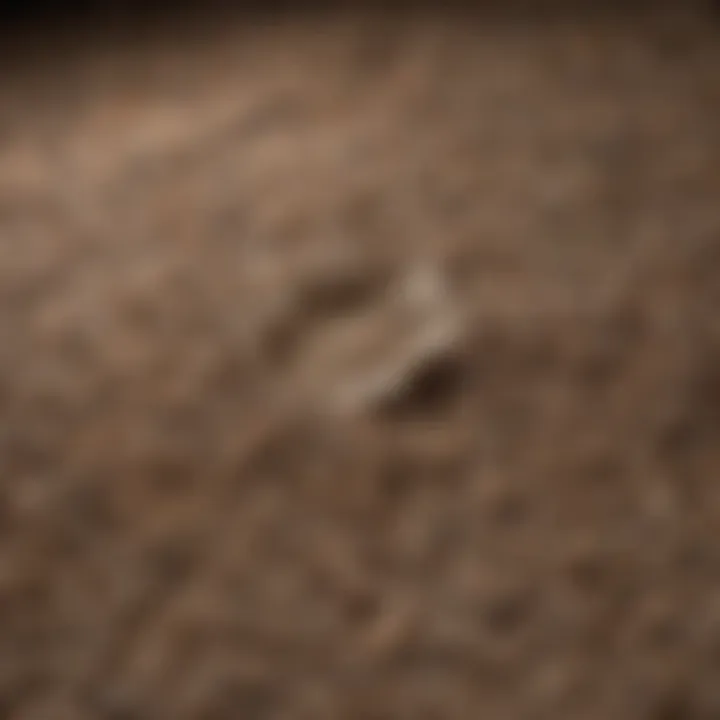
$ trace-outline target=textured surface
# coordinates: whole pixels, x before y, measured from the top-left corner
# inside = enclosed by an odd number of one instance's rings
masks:
[[[711,719],[720,715],[720,485],[720,43],[693,13],[589,18],[569,10],[550,20],[456,13],[383,16],[367,13],[295,15],[281,22],[242,16],[211,26],[58,41],[43,48],[17,45],[0,83],[0,712],[14,719],[516,718]]]

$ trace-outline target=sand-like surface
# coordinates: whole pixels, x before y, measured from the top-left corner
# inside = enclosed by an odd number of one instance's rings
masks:
[[[358,7],[344,12],[234,13],[169,29],[161,23],[13,41],[0,73],[0,716],[14,720],[709,720],[720,717],[720,86],[720,33],[691,9],[593,14],[567,9],[549,18],[510,12],[381,11]]]

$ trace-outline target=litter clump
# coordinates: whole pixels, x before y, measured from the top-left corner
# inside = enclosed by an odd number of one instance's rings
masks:
[[[397,411],[419,412],[437,408],[448,395],[455,395],[460,377],[460,359],[464,324],[441,272],[435,266],[423,265],[412,269],[362,314],[335,320],[329,323],[309,341],[301,370],[307,384],[313,387],[312,396],[321,398],[331,411],[343,414],[390,413]]]

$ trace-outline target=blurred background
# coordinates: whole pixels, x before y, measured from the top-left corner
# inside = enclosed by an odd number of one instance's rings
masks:
[[[260,8],[211,3],[3,3],[0,35],[0,717],[16,720],[347,720],[518,719],[709,720],[720,717],[720,132],[720,32],[710,2],[652,2],[318,3],[272,3]]]

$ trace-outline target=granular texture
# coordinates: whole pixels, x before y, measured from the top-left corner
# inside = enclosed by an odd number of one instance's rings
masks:
[[[391,720],[470,719],[709,720],[720,716],[720,231],[720,39],[701,11],[677,5],[659,11],[542,13],[353,9],[271,14],[229,13],[214,21],[85,30],[16,43],[5,52],[0,98],[0,715],[15,720]]]

